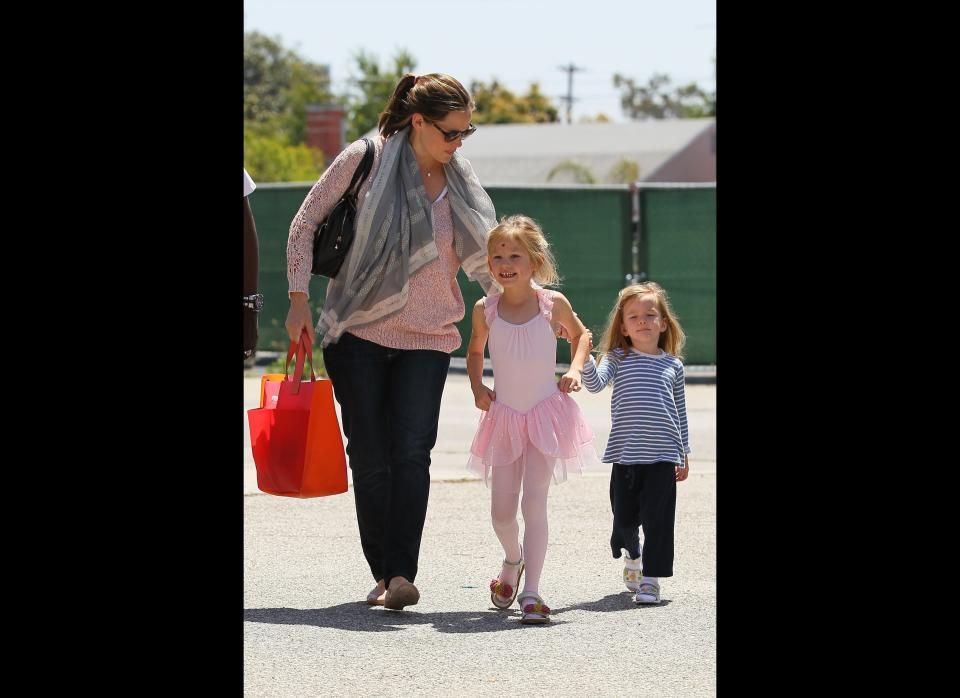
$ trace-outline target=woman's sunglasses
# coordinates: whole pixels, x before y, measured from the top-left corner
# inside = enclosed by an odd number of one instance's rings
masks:
[[[464,140],[474,133],[478,129],[471,123],[466,130],[460,131],[455,130],[447,131],[438,126],[436,123],[427,121],[442,133],[446,142],[452,142],[459,138],[464,139]]]

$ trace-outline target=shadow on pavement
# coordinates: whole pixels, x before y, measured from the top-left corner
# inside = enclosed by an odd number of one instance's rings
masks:
[[[593,612],[601,612],[622,611],[635,608],[642,609],[664,607],[672,602],[668,599],[661,599],[660,604],[635,604],[632,599],[632,593],[625,590],[621,593],[611,594],[595,601],[578,604],[554,610],[554,614],[559,614],[567,611],[582,610]]]
[[[524,626],[519,623],[520,615],[519,608],[508,612],[494,610],[470,612],[417,612],[414,606],[402,611],[393,611],[379,607],[369,606],[363,602],[352,602],[320,609],[266,608],[244,610],[244,621],[251,622],[284,625],[304,625],[362,632],[400,631],[404,626],[429,624],[442,633],[476,633],[505,631],[535,627],[559,626],[565,623],[555,620],[542,626]]]

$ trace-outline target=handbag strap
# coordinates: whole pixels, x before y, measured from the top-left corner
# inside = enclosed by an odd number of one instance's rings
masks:
[[[292,394],[298,394],[303,374],[304,364],[305,360],[310,363],[311,381],[316,381],[316,377],[312,363],[312,344],[305,329],[297,342],[291,341],[289,348],[285,365],[284,380],[290,380],[289,375],[289,367],[291,359],[296,355],[295,369],[292,381]]]
[[[363,159],[355,171],[345,194],[355,198],[359,188],[362,185],[370,171],[374,157],[374,149],[372,140],[367,138],[363,138],[366,147]]]

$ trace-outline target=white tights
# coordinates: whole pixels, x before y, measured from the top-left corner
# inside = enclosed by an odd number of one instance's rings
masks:
[[[545,558],[548,536],[547,510],[546,505],[548,492],[552,477],[552,459],[548,459],[535,448],[528,446],[520,459],[508,465],[493,467],[491,477],[491,513],[493,528],[503,548],[507,561],[515,562],[521,558],[517,512],[521,489],[523,494],[521,504],[524,522],[523,553],[525,568],[523,591],[538,593],[538,586]],[[500,579],[512,585],[516,583],[517,567],[504,565]]]

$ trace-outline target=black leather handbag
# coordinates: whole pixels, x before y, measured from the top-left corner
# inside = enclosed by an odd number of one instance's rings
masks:
[[[374,157],[374,146],[371,140],[365,138],[366,151],[344,194],[314,233],[313,248],[313,259],[311,271],[313,275],[335,278],[354,239],[355,221],[357,210],[356,201],[357,193],[370,171]]]

